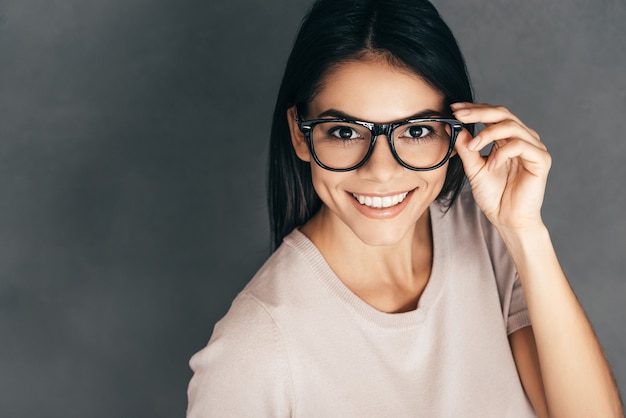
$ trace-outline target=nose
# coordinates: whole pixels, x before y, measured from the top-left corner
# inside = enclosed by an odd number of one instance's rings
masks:
[[[388,136],[383,134],[377,136],[375,144],[371,154],[368,160],[360,169],[361,172],[366,174],[371,180],[382,183],[387,182],[404,169],[395,158],[392,152],[390,142]]]

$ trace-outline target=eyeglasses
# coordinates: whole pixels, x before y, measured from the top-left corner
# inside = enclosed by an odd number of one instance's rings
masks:
[[[316,163],[323,168],[331,171],[342,172],[357,169],[366,163],[373,151],[377,137],[381,135],[387,136],[393,156],[402,166],[415,171],[427,171],[437,169],[446,163],[451,156],[458,133],[463,129],[463,123],[454,119],[432,118],[412,119],[401,122],[382,124],[354,120],[338,119],[319,119],[304,121],[299,114],[295,117],[299,128],[304,135],[311,153]]]

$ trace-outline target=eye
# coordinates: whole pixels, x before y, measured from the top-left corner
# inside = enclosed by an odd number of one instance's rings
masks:
[[[354,129],[347,126],[339,126],[329,130],[329,134],[336,138],[342,139],[343,140],[356,139],[360,137],[359,133]]]
[[[422,125],[412,125],[407,128],[404,133],[403,136],[416,139],[419,138],[423,138],[432,133],[432,129],[430,127]]]

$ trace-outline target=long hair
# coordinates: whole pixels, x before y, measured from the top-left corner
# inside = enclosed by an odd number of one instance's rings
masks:
[[[301,161],[296,155],[291,142],[286,110],[296,105],[306,118],[307,104],[312,100],[328,72],[341,63],[358,60],[372,54],[387,59],[391,64],[400,65],[412,71],[444,95],[446,108],[453,102],[473,102],[472,91],[464,60],[453,35],[432,4],[426,0],[317,0],[303,20],[287,63],[275,106],[270,141],[268,183],[268,202],[273,249],[277,248],[287,234],[310,219],[321,208],[321,201],[313,188],[310,163]],[[436,201],[451,207],[463,184],[464,172],[460,158],[456,155],[449,160],[444,185]]]

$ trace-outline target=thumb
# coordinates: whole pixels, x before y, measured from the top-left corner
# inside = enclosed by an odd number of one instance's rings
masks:
[[[467,129],[463,129],[463,131],[459,133],[455,145],[455,149],[461,159],[462,160],[466,176],[471,179],[484,167],[487,158],[480,155],[480,149],[470,150],[468,147],[473,138]]]

